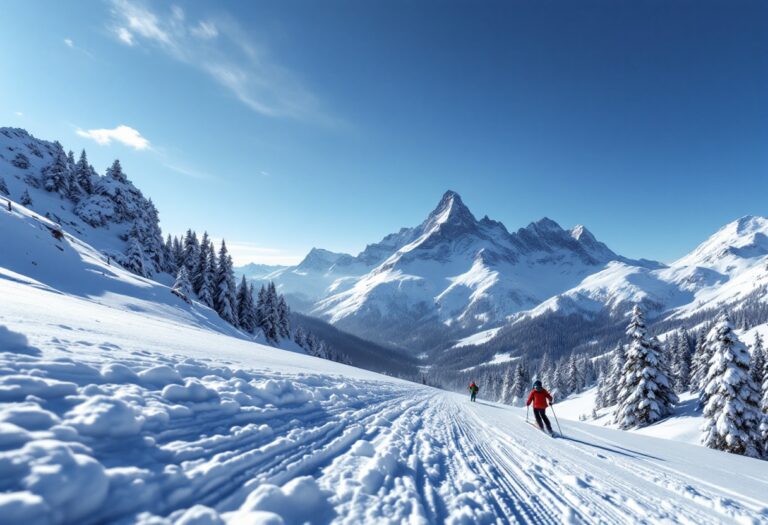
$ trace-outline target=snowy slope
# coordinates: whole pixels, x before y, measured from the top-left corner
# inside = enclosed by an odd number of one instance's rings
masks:
[[[9,191],[7,195],[0,192],[0,204],[6,205],[6,198],[18,204],[26,193],[32,201],[27,207],[46,217],[90,245],[113,258],[121,259],[126,247],[126,237],[132,226],[137,223],[143,228],[158,217],[148,218],[147,213],[157,213],[150,201],[121,173],[121,177],[99,176],[87,162],[82,166],[74,164],[66,157],[60,144],[35,138],[23,129],[11,128],[0,128],[0,177]],[[63,179],[55,179],[56,185],[46,188],[46,183],[53,184],[48,176],[58,160],[61,164]]]
[[[0,211],[3,245],[15,248],[0,252],[0,464],[0,520],[3,524],[190,523],[204,524],[399,523],[756,523],[768,521],[768,473],[763,462],[691,446],[561,420],[566,438],[553,440],[525,423],[522,411],[485,402],[470,404],[465,397],[249,341],[201,305],[189,305],[170,294],[167,287],[106,264],[101,253],[66,232],[57,240],[55,224],[18,205],[13,212]]]

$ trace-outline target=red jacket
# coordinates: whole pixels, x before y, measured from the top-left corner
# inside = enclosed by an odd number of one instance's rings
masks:
[[[547,390],[543,389],[537,391],[535,387],[530,393],[527,400],[526,405],[527,406],[533,402],[533,409],[544,409],[548,407],[547,399],[550,403],[554,400]]]

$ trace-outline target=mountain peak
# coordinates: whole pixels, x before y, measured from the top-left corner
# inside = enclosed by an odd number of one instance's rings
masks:
[[[579,224],[570,230],[571,237],[578,241],[582,241],[593,242],[597,240],[592,233],[583,225]]]
[[[742,235],[747,235],[758,232],[765,233],[768,229],[768,218],[760,216],[747,215],[738,219],[732,223],[734,226],[737,234]]]
[[[450,224],[454,225],[465,224],[473,224],[477,222],[471,212],[463,202],[459,194],[453,191],[449,190],[445,192],[437,206],[430,214],[424,225],[435,226],[441,224]]]
[[[348,254],[332,252],[328,250],[313,247],[297,267],[298,269],[307,270],[326,270],[342,258],[349,257]]]
[[[530,223],[527,228],[532,231],[543,232],[560,232],[564,231],[558,223],[551,219],[547,217],[543,217],[543,218],[535,222]]]

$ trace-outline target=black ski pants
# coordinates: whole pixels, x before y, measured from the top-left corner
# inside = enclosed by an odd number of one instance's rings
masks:
[[[534,408],[533,410],[535,418],[539,428],[543,430],[546,426],[547,431],[551,433],[552,429],[550,421],[547,416],[545,412],[546,409],[540,409]]]

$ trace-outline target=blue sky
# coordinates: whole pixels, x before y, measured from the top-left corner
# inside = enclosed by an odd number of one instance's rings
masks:
[[[747,214],[768,214],[768,34],[764,28],[768,3],[759,1],[507,1],[501,2],[403,1],[132,2],[127,0],[75,2],[8,0],[0,18],[0,125],[18,126],[77,151],[85,147],[99,172],[118,156],[131,179],[159,205],[163,230],[178,233],[190,227],[229,239],[238,262],[296,262],[313,246],[354,253],[390,232],[419,223],[448,188],[458,191],[477,216],[488,215],[514,230],[547,215],[567,227],[583,223],[614,250],[625,255],[669,261],[684,254],[726,222]]]

